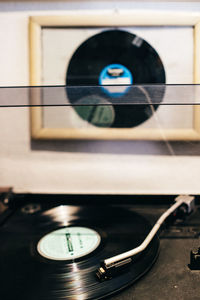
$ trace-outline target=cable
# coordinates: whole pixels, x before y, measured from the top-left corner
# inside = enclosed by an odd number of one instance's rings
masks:
[[[155,119],[157,127],[165,144],[166,144],[168,150],[170,154],[170,155],[175,156],[174,150],[173,149],[170,143],[166,137],[165,133],[163,129],[157,114],[154,107],[150,96],[146,89],[142,86],[139,86],[138,89],[140,89],[144,94],[145,95],[150,107],[152,113],[152,117]]]

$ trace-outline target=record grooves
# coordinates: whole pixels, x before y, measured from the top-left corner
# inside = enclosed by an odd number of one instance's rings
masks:
[[[0,256],[1,264],[1,288],[0,295],[1,299],[8,300],[15,298],[35,300],[82,299],[100,299],[112,294],[124,288],[132,283],[148,271],[157,258],[159,242],[156,236],[145,251],[135,257],[132,264],[126,270],[107,281],[100,282],[95,273],[101,261],[105,259],[136,247],[142,242],[149,231],[151,227],[147,220],[142,216],[132,211],[127,207],[105,206],[65,206],[61,205],[50,209],[40,211],[30,215],[25,214],[23,210],[19,210],[11,217],[6,226],[2,227],[0,232],[1,240]],[[50,252],[51,258],[47,257]],[[38,247],[40,242],[40,252]],[[61,251],[65,249],[66,253]]]

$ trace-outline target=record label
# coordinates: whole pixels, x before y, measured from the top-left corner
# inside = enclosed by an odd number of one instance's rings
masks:
[[[92,229],[84,227],[66,227],[54,231],[44,236],[39,242],[37,248],[39,253],[44,257],[53,260],[70,260],[78,258],[87,255],[96,249],[99,245],[101,240],[100,236],[97,232]]]
[[[115,113],[113,107],[106,104],[109,104],[109,101],[97,96],[86,96],[88,97],[84,97],[77,102],[78,105],[74,107],[75,110],[82,119],[88,121],[88,123],[90,123],[95,126],[102,127],[109,127],[113,122],[115,117]],[[92,106],[80,105],[83,104],[87,104],[88,101],[93,103],[96,104]],[[98,105],[101,104],[103,105]]]
[[[111,96],[116,97],[123,96],[121,95],[125,94],[128,89],[129,88],[125,86],[133,84],[133,80],[131,72],[124,66],[120,64],[109,64],[108,66],[104,67],[100,74],[99,79],[99,84],[102,86],[109,86],[116,85],[117,87],[117,92],[115,88],[115,92],[113,94],[113,88],[109,89],[109,87],[102,87],[103,90]],[[124,86],[120,86],[120,85],[124,85]]]

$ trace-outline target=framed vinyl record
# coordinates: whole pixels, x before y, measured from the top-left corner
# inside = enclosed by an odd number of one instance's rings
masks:
[[[191,84],[200,82],[199,67],[199,29],[198,18],[190,13],[144,12],[123,12],[119,14],[115,12],[103,13],[94,11],[77,14],[70,13],[58,16],[35,16],[30,18],[30,85],[60,85],[68,87],[79,87],[79,96],[75,95],[67,87],[63,106],[45,107],[31,107],[31,136],[35,139],[142,139],[158,140],[163,138],[173,140],[200,140],[200,133],[198,124],[199,112],[197,107],[178,105],[164,105],[169,94],[164,85],[169,84]],[[125,103],[131,96],[131,87],[135,85],[145,85],[137,91],[139,97],[144,99],[144,105],[137,106],[117,105],[106,105],[114,99],[121,99]],[[145,88],[146,84],[163,84],[157,104],[151,104],[154,97],[154,90]],[[39,105],[43,103],[43,95],[35,93],[32,98]],[[89,87],[98,86],[98,93],[92,94]],[[114,92],[112,86],[116,86]]]

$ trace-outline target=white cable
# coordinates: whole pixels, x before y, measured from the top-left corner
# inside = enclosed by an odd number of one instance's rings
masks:
[[[115,256],[104,260],[104,263],[107,267],[122,260],[126,259],[139,253],[143,251],[149,244],[159,229],[162,224],[170,214],[174,212],[178,207],[184,203],[185,203],[185,201],[184,197],[180,197],[180,200],[179,200],[174,204],[165,212],[161,215],[161,216],[157,221],[154,226],[140,246],[137,247],[131,250]]]
[[[161,124],[159,119],[152,102],[151,98],[149,94],[145,88],[141,86],[139,86],[138,89],[140,89],[144,94],[145,95],[150,107],[152,113],[152,117],[154,118],[158,129],[160,133],[162,138],[166,145],[170,154],[173,156],[175,156],[174,150],[173,149],[170,144],[170,143],[166,137],[165,131],[163,130],[163,126]]]

